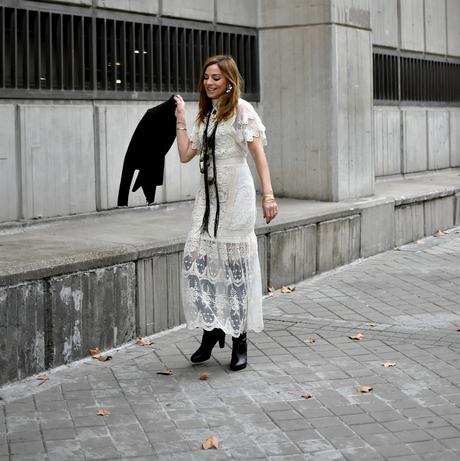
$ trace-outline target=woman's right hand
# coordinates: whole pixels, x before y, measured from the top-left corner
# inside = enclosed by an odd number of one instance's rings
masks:
[[[176,119],[181,119],[181,120],[185,119],[185,102],[181,96],[177,94],[174,98],[176,102],[176,112],[175,110]]]

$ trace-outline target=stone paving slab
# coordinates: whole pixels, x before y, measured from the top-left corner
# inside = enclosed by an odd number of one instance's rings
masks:
[[[180,328],[153,337],[154,345],[141,347],[133,344],[108,352],[113,358],[105,363],[89,359],[50,371],[46,382],[33,378],[0,388],[0,460],[189,460],[261,459],[276,460],[460,460],[460,324],[460,227],[441,238],[432,237],[349,265],[298,284],[293,293],[276,295],[264,300],[266,327],[263,333],[250,334],[249,367],[235,374],[228,369],[231,338],[224,349],[215,349],[212,359],[203,364],[192,366],[188,359],[199,343],[201,333]],[[205,451],[201,449],[202,441],[212,435],[218,436],[220,449]],[[370,386],[374,389],[365,395],[356,391],[358,385]],[[359,342],[349,338],[359,331],[365,336]],[[97,409],[109,410],[108,416],[96,416]],[[170,376],[156,374],[167,368],[173,369]],[[198,376],[205,370],[210,377],[202,382]],[[396,366],[384,367],[386,361],[394,362]]]

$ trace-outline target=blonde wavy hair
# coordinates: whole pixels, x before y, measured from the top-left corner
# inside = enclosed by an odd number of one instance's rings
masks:
[[[199,110],[197,116],[197,121],[204,124],[208,113],[212,107],[212,100],[207,95],[203,83],[205,71],[210,65],[217,64],[223,75],[233,87],[229,93],[225,93],[221,96],[218,111],[216,117],[219,122],[230,118],[235,113],[242,90],[243,84],[243,80],[240,74],[236,63],[233,57],[229,55],[218,55],[209,57],[203,65],[199,83],[198,91],[200,95],[199,102]]]

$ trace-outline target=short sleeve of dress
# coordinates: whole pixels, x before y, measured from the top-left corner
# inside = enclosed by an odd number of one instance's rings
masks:
[[[236,124],[235,128],[240,142],[252,142],[256,138],[261,138],[263,145],[267,145],[266,135],[265,133],[266,129],[254,108],[249,102],[240,99],[236,120]]]
[[[193,149],[197,149],[199,151],[201,150],[201,146],[202,142],[201,137],[199,126],[200,125],[196,122],[195,121],[193,128],[192,133],[190,137],[191,144]]]

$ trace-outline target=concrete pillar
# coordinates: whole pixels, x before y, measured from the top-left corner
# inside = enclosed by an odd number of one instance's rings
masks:
[[[374,166],[372,148],[372,85],[371,64],[372,54],[369,0],[260,0],[260,60],[262,111],[269,139],[268,149],[274,188],[277,194],[296,198],[338,201],[374,194]]]

